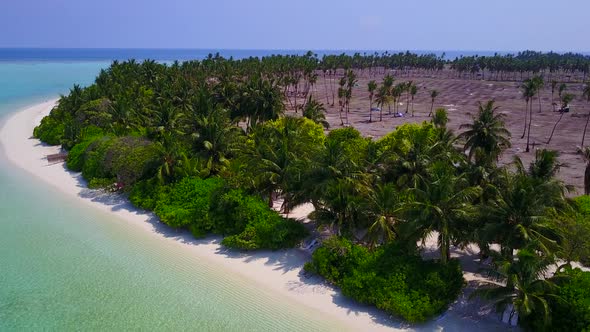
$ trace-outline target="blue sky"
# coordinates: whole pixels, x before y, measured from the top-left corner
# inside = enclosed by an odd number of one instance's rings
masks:
[[[165,48],[306,49],[476,50],[502,50],[511,51],[524,49],[566,51],[590,51],[588,33],[590,29],[590,1],[586,0],[388,0],[289,0],[95,0],[0,0],[0,47]]]

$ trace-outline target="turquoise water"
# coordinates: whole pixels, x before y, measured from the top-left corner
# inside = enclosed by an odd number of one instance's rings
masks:
[[[11,165],[1,158],[0,163],[0,331],[27,330],[194,330],[217,331],[311,331],[337,329],[335,323],[321,319],[319,315],[289,300],[268,292],[245,280],[193,255],[185,255],[174,242],[154,240],[154,236],[110,215],[84,206]],[[65,93],[74,83],[89,84],[101,67],[108,63],[52,63],[46,61],[42,63],[0,63],[0,116],[4,117],[20,108]]]

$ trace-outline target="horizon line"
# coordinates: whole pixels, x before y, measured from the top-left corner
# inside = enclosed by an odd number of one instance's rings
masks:
[[[291,52],[300,51],[322,51],[339,52],[354,51],[377,52],[387,52],[391,51],[400,52],[445,52],[449,51],[456,52],[491,52],[516,53],[526,51],[532,51],[546,53],[590,53],[590,50],[544,50],[532,49],[510,50],[474,49],[405,49],[401,48],[397,49],[356,49],[352,48],[344,49],[328,49],[312,48],[308,49],[288,48],[227,48],[209,48],[175,47],[171,48],[165,47],[44,47],[30,46],[22,47],[0,46],[0,50],[85,50],[188,50],[192,50],[209,51],[213,50],[226,51],[287,51]]]

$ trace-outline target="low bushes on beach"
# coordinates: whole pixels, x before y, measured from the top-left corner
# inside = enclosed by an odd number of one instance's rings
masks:
[[[307,234],[305,228],[297,221],[282,217],[259,198],[246,194],[239,190],[228,190],[224,185],[224,181],[219,178],[202,179],[198,178],[186,178],[181,181],[159,191],[154,211],[163,222],[175,228],[188,228],[195,237],[201,237],[212,233],[226,236],[221,243],[228,247],[247,250],[266,249],[278,249],[292,247],[299,243]],[[133,191],[132,196],[136,196],[139,192]],[[131,201],[137,201],[136,197]]]
[[[585,272],[578,268],[574,269],[567,267],[562,271],[557,273],[553,279],[556,286],[552,290],[552,296],[548,297],[547,303],[547,309],[551,314],[552,319],[545,324],[544,322],[534,318],[544,315],[541,308],[534,308],[531,314],[523,321],[523,325],[527,328],[534,331],[586,331],[590,330],[590,272]]]
[[[202,237],[208,234],[220,234],[226,236],[222,243],[228,247],[250,250],[261,249],[277,249],[296,246],[307,233],[305,227],[295,220],[283,218],[259,198],[245,193],[240,190],[229,190],[222,178],[214,177],[203,179],[196,177],[187,177],[168,185],[162,185],[157,178],[148,178],[156,172],[151,165],[158,155],[157,150],[153,150],[149,143],[136,138],[120,138],[100,137],[79,143],[72,148],[67,165],[74,170],[82,170],[82,174],[89,182],[89,186],[95,188],[106,187],[123,178],[129,186],[129,199],[135,206],[149,210],[153,210],[163,223],[175,228],[187,228],[196,237]]]
[[[436,261],[425,261],[416,253],[407,253],[400,245],[390,244],[373,251],[342,238],[334,237],[324,242],[313,254],[312,261],[305,265],[306,271],[318,274],[324,277],[342,290],[343,294],[362,303],[373,305],[409,322],[423,322],[443,312],[457,297],[464,283],[461,267],[457,260],[451,260],[447,265]]]

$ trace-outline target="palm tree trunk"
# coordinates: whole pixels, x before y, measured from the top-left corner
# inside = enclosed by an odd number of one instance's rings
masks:
[[[323,75],[324,79],[324,84],[326,100],[326,105],[330,104],[329,103],[329,99],[328,86],[327,88],[328,81],[326,79],[326,75],[325,71]]]
[[[297,113],[297,103],[298,91],[298,87],[299,83],[298,82],[295,84],[294,91],[295,89],[294,100],[294,105],[295,113]]]
[[[528,101],[527,99],[526,103],[524,115],[525,115],[524,120],[524,128],[523,133],[521,137],[522,140],[524,138],[526,134],[527,124],[527,120],[528,106]]]
[[[561,112],[561,114],[558,119],[553,128],[550,136],[546,144],[549,144],[552,139],[553,136],[557,126],[561,120],[564,114],[564,112]]]
[[[369,122],[372,122],[372,96],[370,96],[370,101],[369,116],[370,114]]]
[[[532,122],[532,109],[533,111],[532,102],[530,106],[529,119],[527,137],[527,143],[525,152],[529,152],[530,150],[529,148],[530,134]]]
[[[334,78],[330,78],[330,82],[332,97],[332,102],[331,106],[334,106],[335,102],[335,98],[334,85]],[[332,75],[333,74],[328,75],[331,77]],[[334,74],[335,76],[335,73]]]
[[[443,225],[443,230],[442,228],[440,236],[441,238],[441,242],[440,253],[441,263],[445,264],[449,261],[450,257],[450,243],[447,224]]]
[[[587,130],[588,124],[590,120],[590,113],[589,111],[584,129],[583,134],[581,145],[581,149],[583,149],[584,146],[585,136]]]

